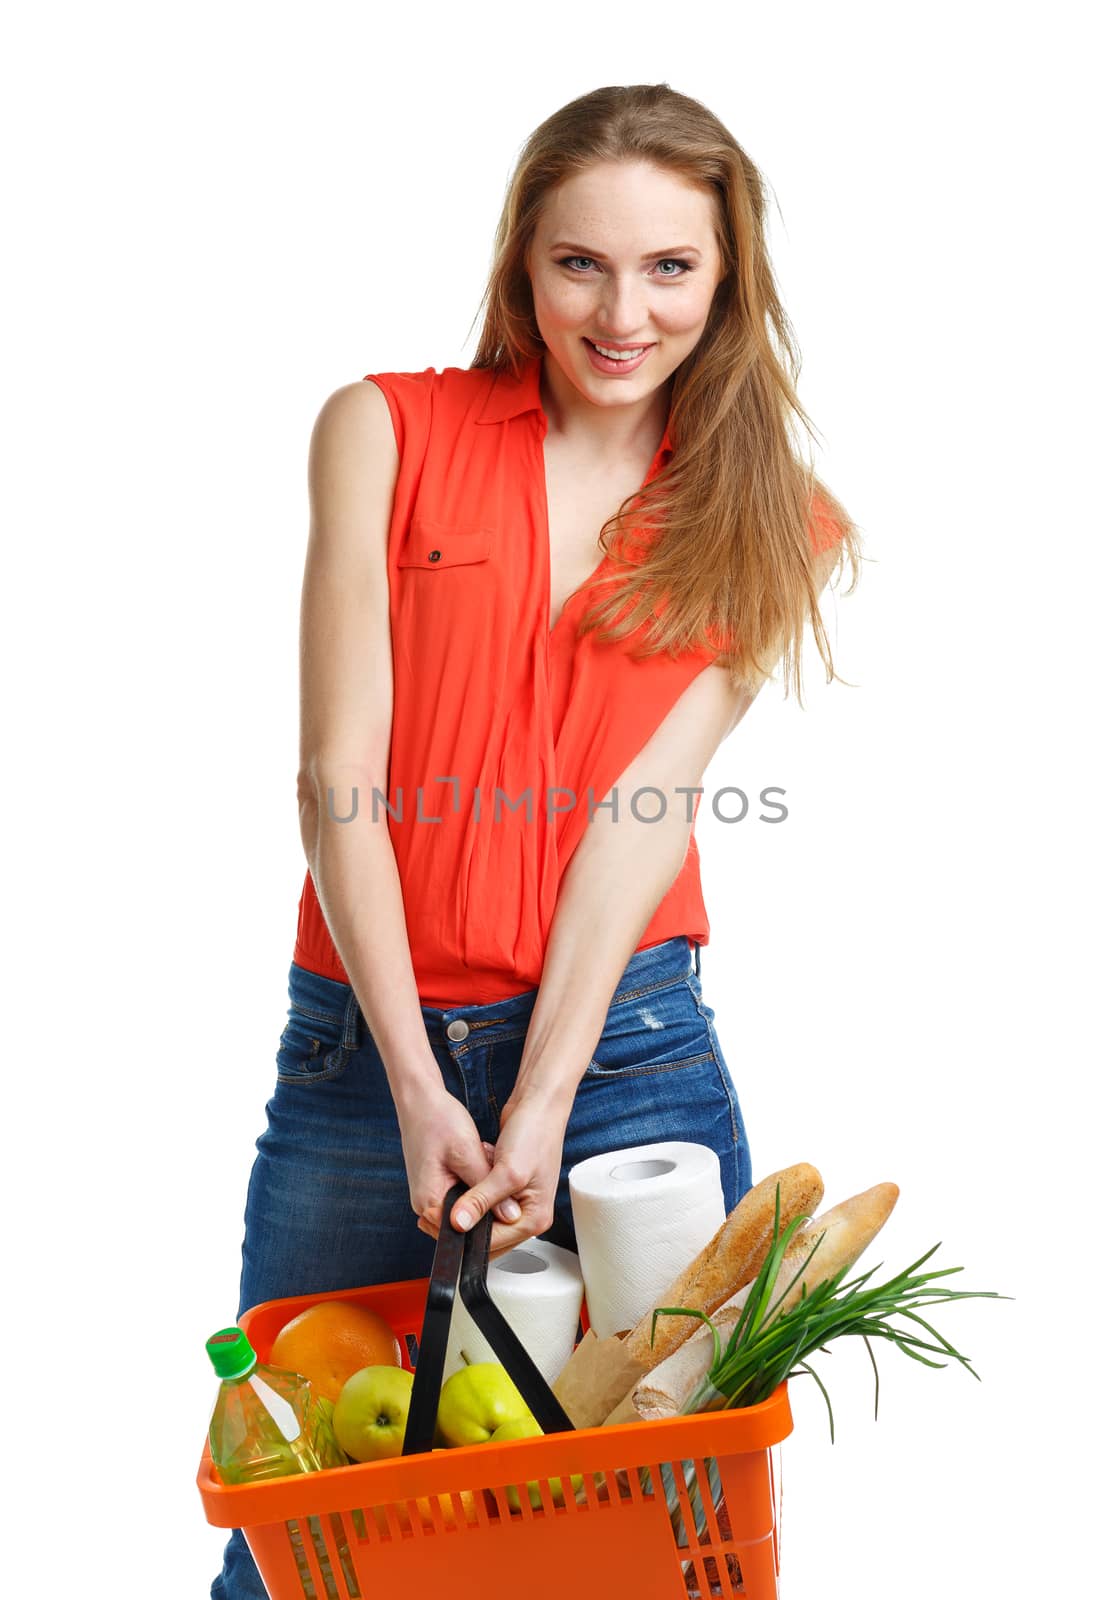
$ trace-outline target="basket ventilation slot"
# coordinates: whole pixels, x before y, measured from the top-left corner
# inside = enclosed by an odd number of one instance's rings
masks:
[[[361,1592],[353,1565],[345,1523],[340,1513],[330,1513],[328,1519],[333,1543],[329,1545],[321,1519],[313,1515],[299,1521],[293,1520],[285,1524],[303,1594],[305,1600],[361,1600]],[[316,1580],[304,1536],[305,1527],[322,1585]],[[341,1570],[341,1579],[336,1579],[336,1563]]]

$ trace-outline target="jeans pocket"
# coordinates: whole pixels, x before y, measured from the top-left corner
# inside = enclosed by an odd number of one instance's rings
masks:
[[[675,1071],[714,1060],[713,1047],[706,1022],[684,978],[611,1007],[602,1033],[583,1077],[590,1079],[612,1079]]]
[[[288,1008],[288,1019],[280,1039],[276,1056],[277,1082],[287,1084],[311,1084],[335,1080],[346,1070],[358,1048],[357,1026],[360,1014],[352,987],[343,1011],[331,1011],[308,1005],[293,999]]]

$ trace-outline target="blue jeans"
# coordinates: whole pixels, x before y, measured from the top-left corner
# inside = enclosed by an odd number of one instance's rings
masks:
[[[410,1201],[398,1123],[384,1067],[351,987],[291,965],[288,1018],[277,1052],[277,1081],[249,1182],[238,1315],[266,1300],[429,1276],[436,1244],[418,1229]],[[613,997],[602,1034],[579,1085],[566,1132],[553,1226],[541,1236],[570,1249],[577,1248],[567,1184],[570,1167],[598,1153],[666,1140],[686,1140],[708,1145],[719,1155],[725,1209],[729,1212],[751,1186],[751,1160],[739,1102],[713,1026],[714,1012],[702,999],[699,947],[680,935],[632,955]],[[448,1091],[466,1105],[483,1139],[496,1144],[501,1108],[515,1082],[537,989],[506,1000],[444,1009],[422,1006],[428,1039]],[[212,1600],[266,1600],[266,1592],[242,1534],[235,1531],[226,1547],[223,1570],[211,1588]],[[462,1021],[468,1026],[462,1039],[447,1038],[447,1024]]]

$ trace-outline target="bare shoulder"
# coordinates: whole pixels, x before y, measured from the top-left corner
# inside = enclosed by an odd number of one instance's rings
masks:
[[[317,416],[312,437],[312,449],[347,449],[368,443],[377,452],[396,453],[396,443],[388,400],[380,387],[374,382],[361,380],[340,386],[326,398]]]
[[[717,746],[737,725],[756,698],[761,686],[753,687],[745,683],[735,683],[729,668],[717,661],[708,665],[694,681],[693,690],[698,699],[698,712],[707,718],[709,727],[716,735]]]
[[[364,380],[342,386],[327,397],[318,414],[312,434],[309,455],[309,485],[313,535],[326,538],[328,543],[352,541],[355,547],[364,547],[367,530],[373,530],[373,544],[382,544],[386,534],[399,467],[399,453],[387,398],[376,384]]]

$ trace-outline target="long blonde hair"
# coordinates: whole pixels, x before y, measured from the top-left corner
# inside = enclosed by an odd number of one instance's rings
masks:
[[[813,543],[823,549],[843,530],[834,572],[850,561],[852,593],[859,575],[860,534],[843,507],[795,452],[790,432],[799,420],[811,438],[814,429],[795,392],[800,363],[793,332],[778,295],[764,234],[765,186],[759,171],[720,121],[703,105],[664,84],[602,87],[563,106],[534,130],[521,151],[496,230],[492,270],[481,304],[487,308],[472,366],[518,373],[545,348],[536,323],[526,260],[542,208],[556,185],[599,161],[646,160],[692,183],[715,198],[717,239],[724,268],[700,342],[673,375],[669,423],[675,454],[650,483],[626,499],[600,532],[600,543],[615,568],[615,592],[590,606],[579,621],[579,635],[595,629],[603,640],[621,639],[648,623],[632,652],[639,655],[712,647],[737,683],[757,687],[781,658],[786,698],[792,682],[801,701],[801,648],[809,621],[830,682],[836,677],[813,578]],[[640,542],[642,532],[656,526],[661,536]]]

